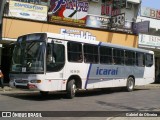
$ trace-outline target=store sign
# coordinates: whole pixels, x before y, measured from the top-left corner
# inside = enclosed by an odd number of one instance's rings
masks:
[[[141,33],[148,33],[149,31],[149,29],[150,21],[143,21],[141,22],[133,23],[132,32],[136,34]]]
[[[88,15],[87,18],[86,22],[86,26],[90,27],[99,28],[106,29],[111,27],[110,23],[111,25],[111,19],[106,17],[98,16]]]
[[[36,5],[34,4],[26,3],[22,2],[10,1],[9,4],[9,16],[23,18],[37,20],[43,21],[47,21],[47,6]]]
[[[141,13],[140,11],[141,16],[147,17],[151,18],[160,19],[160,10],[148,8],[149,7],[141,7]]]
[[[69,36],[77,38],[81,38],[90,40],[94,40],[95,42],[96,38],[96,37],[91,34],[91,33],[87,31],[83,31],[72,29],[67,29],[63,28],[60,30],[60,34],[67,36]]]
[[[89,4],[88,0],[51,0],[50,5],[51,3],[51,8],[49,13],[51,17],[50,18],[50,22],[54,22],[68,24],[66,23],[72,24],[85,25],[86,18],[88,13],[89,5]]]
[[[155,36],[143,34],[142,33],[139,37],[139,46],[143,46],[141,45],[146,46],[150,47],[148,48],[153,47],[157,47],[155,48],[160,47],[160,37],[159,36]]]
[[[111,17],[112,23],[112,28],[123,28],[125,24],[125,14],[123,14],[125,13],[114,16]]]
[[[113,16],[117,15],[121,13],[121,9],[125,7],[126,5],[126,0],[104,0],[106,1],[102,0],[101,11],[101,15],[112,16]]]

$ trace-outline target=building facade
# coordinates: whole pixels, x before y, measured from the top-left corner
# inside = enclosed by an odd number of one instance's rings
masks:
[[[150,30],[146,33],[140,33],[139,36],[138,46],[139,48],[148,49],[154,51],[155,55],[155,70],[156,82],[160,82],[160,10],[159,10],[152,8],[142,6],[140,10],[140,14],[137,18],[137,22],[148,21],[150,22],[149,29]]]

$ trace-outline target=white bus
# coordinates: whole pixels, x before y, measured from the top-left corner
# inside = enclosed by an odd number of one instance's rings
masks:
[[[10,86],[18,88],[22,88],[39,90],[41,94],[46,94],[50,91],[66,91],[69,98],[73,98],[77,90],[84,89],[104,88],[113,87],[125,87],[127,91],[133,91],[135,85],[143,85],[153,83],[155,79],[154,53],[151,51],[135,48],[133,48],[96,41],[71,37],[70,36],[51,33],[33,33],[18,37],[13,53],[12,62],[10,74]]]

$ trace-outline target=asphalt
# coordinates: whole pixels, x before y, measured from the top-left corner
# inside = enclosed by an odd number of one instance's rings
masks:
[[[129,117],[125,116],[127,117],[112,117],[104,118],[104,120],[160,120],[160,117],[150,117],[152,116],[148,117]],[[1,95],[3,93],[20,93],[23,92],[21,93],[26,92],[30,92],[32,91],[18,89],[16,88],[12,88],[7,85],[5,85],[4,88],[1,88],[0,86],[0,91]],[[158,84],[154,84],[156,83],[152,84],[144,85],[140,86],[136,86],[135,89],[160,89],[160,83]]]
[[[153,84],[144,85],[140,86],[136,86],[135,89],[160,89],[160,83],[155,83]],[[15,88],[8,87],[10,86],[7,84],[3,87],[5,88],[0,87],[0,92],[11,91],[9,92],[22,91],[26,91],[28,90],[24,90]]]

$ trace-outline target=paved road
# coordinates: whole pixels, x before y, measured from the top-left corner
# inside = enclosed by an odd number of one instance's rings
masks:
[[[13,90],[11,91],[1,91],[0,94],[0,111],[160,111],[160,98],[159,96],[160,90],[158,87],[154,87],[148,88],[149,87],[145,87],[141,88],[137,88],[135,91],[131,92],[126,92],[122,90],[120,91],[116,89],[117,90],[108,91],[108,89],[102,91],[100,90],[96,90],[82,91],[77,93],[75,98],[73,99],[66,99],[65,94],[63,93],[50,93],[49,96],[45,97],[40,96],[37,92],[30,92]],[[76,117],[76,120],[86,120],[84,119],[91,120],[115,120],[121,120],[125,118],[113,118],[112,116],[98,117],[92,117],[92,115],[88,118],[80,117]],[[75,120],[75,118],[65,117],[58,117],[54,119],[60,120],[68,120],[73,119]],[[83,114],[86,116],[86,114],[91,114],[93,113],[88,112]],[[45,118],[42,118],[38,120],[42,120]],[[134,117],[130,119],[134,120]],[[53,119],[54,118],[47,118],[49,119]],[[154,117],[153,119],[158,119]]]

